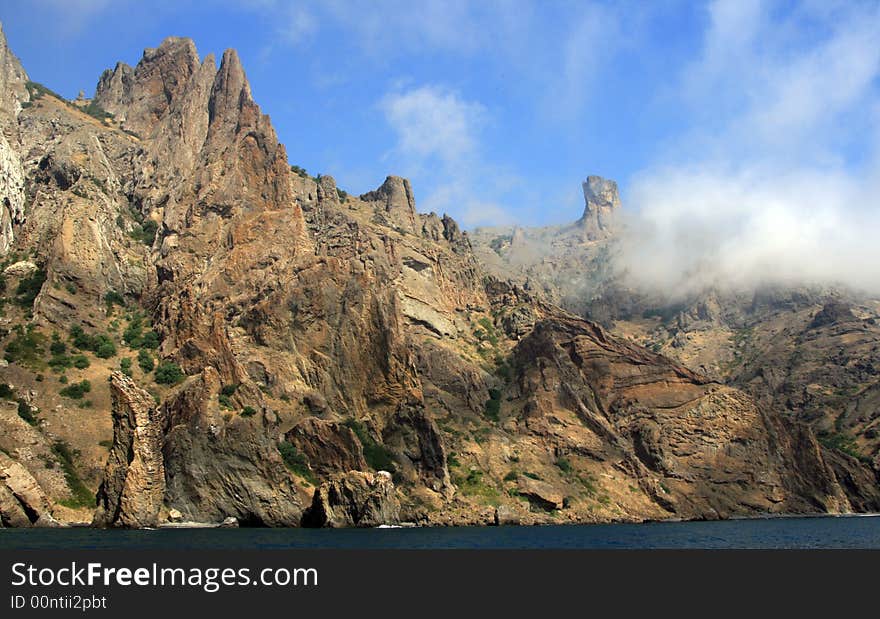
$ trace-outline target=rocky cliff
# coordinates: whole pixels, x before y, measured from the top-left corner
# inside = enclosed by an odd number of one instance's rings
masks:
[[[583,217],[570,226],[517,230],[508,237],[501,230],[479,229],[473,236],[475,251],[492,274],[510,279],[582,316],[596,320],[617,335],[664,354],[704,376],[748,392],[764,409],[776,411],[787,424],[808,424],[817,436],[824,459],[844,478],[849,476],[843,463],[854,466],[875,498],[880,468],[880,419],[875,406],[880,367],[878,360],[880,302],[861,292],[819,285],[785,286],[757,286],[750,289],[735,289],[719,285],[683,295],[674,290],[661,292],[636,289],[627,284],[626,273],[616,269],[614,257],[623,228],[619,224],[602,226],[603,213],[611,218],[621,207],[615,183],[592,176],[583,184],[586,206]]]
[[[152,526],[168,519],[278,526],[368,526],[398,520],[431,524],[509,522],[609,521],[675,517],[712,518],[772,512],[837,512],[875,508],[878,494],[858,462],[830,460],[809,429],[782,417],[776,407],[621,338],[558,307],[548,288],[489,275],[469,237],[447,216],[419,213],[410,181],[390,175],[376,190],[357,197],[340,190],[331,176],[312,177],[289,162],[270,121],[255,102],[236,52],[201,58],[191,40],[169,37],[132,67],[121,63],[101,76],[93,99],[71,103],[36,84],[25,106],[5,102],[11,157],[19,161],[24,198],[19,216],[10,211],[3,339],[7,365],[0,369],[14,413],[0,417],[0,447],[29,472],[63,520],[93,520],[91,492],[98,488],[94,524],[102,526]],[[563,235],[598,253],[614,227],[617,185],[592,176],[585,184],[585,215]],[[533,243],[536,236],[517,232],[490,251],[500,258],[508,246]],[[30,452],[15,442],[27,435],[34,445]]]

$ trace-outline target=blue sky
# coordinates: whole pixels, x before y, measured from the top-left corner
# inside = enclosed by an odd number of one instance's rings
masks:
[[[358,194],[377,187],[388,173],[412,178],[419,210],[449,212],[467,227],[487,223],[547,224],[573,221],[583,210],[580,182],[590,173],[618,179],[627,207],[654,236],[638,243],[677,256],[670,266],[657,261],[658,277],[693,266],[693,261],[717,260],[738,272],[777,266],[780,254],[797,263],[829,261],[818,245],[854,207],[863,217],[860,228],[876,226],[880,133],[880,11],[876,2],[718,0],[714,2],[462,1],[335,0],[287,2],[281,0],[138,2],[99,0],[5,0],[0,13],[9,41],[33,79],[73,98],[81,88],[90,96],[101,71],[119,60],[135,65],[144,50],[170,35],[193,37],[201,55],[233,47],[239,50],[257,102],[269,114],[293,164],[334,176],[341,187]],[[839,253],[869,242],[859,229],[841,232]],[[776,239],[779,225],[796,227],[782,242]]]

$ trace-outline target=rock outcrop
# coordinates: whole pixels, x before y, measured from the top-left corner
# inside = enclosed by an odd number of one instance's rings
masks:
[[[597,176],[589,176],[587,180],[582,184],[585,206],[583,215],[577,224],[582,230],[586,240],[593,241],[608,237],[613,233],[614,225],[614,219],[620,207],[620,199],[616,182]]]
[[[0,452],[0,527],[53,527],[58,525],[53,516],[51,503],[39,484],[23,465],[13,460],[4,453]]]
[[[182,513],[186,520],[202,522],[220,522],[230,517],[247,526],[296,526],[301,518],[302,506],[294,484],[281,458],[269,429],[274,425],[275,419],[271,414],[248,418],[239,416],[225,420],[218,401],[221,386],[219,373],[209,366],[199,375],[188,380],[174,397],[163,406],[165,432],[163,449],[167,481],[165,500],[167,506]]]
[[[395,176],[388,176],[382,185],[377,189],[361,196],[361,200],[375,205],[376,214],[382,223],[406,232],[414,232],[417,228],[417,214],[415,208],[415,200],[410,182],[406,179]]]
[[[381,471],[376,474],[358,471],[336,475],[316,489],[311,506],[303,513],[302,526],[317,528],[324,527],[334,528],[347,527],[371,527],[396,524],[400,522],[400,507],[390,473]]]
[[[113,407],[114,435],[113,444],[106,466],[103,481],[97,495],[97,508],[93,522],[93,526],[138,528],[157,526],[165,491],[165,471],[162,450],[163,440],[161,412],[151,395],[136,385],[132,379],[119,372],[114,372],[110,378]]]
[[[29,79],[19,60],[10,49],[0,24],[0,254],[7,253],[13,242],[13,225],[23,222],[25,201],[25,177],[18,150],[20,146],[17,119],[23,105],[29,102],[30,97],[27,87]]]
[[[595,325],[559,317],[541,322],[515,349],[515,365],[522,369],[508,392],[512,414],[534,432],[552,441],[554,452],[566,454],[566,470],[583,456],[591,460],[613,462],[662,509],[683,518],[720,518],[757,513],[822,512],[852,512],[847,494],[811,432],[805,426],[790,426],[780,416],[761,410],[745,393],[714,383],[666,359],[613,338]],[[543,482],[520,477],[518,491],[545,509],[556,509],[562,497]],[[565,420],[569,416],[580,423],[571,427]]]
[[[4,32],[0,23],[0,116],[7,120],[11,118],[14,119],[22,109],[22,105],[30,100],[27,88],[29,78],[20,61],[10,49]],[[4,127],[4,132],[11,129]]]
[[[296,447],[298,451],[304,455],[311,469],[323,477],[328,477],[337,471],[360,470],[368,470],[368,465],[364,457],[362,444],[352,429],[338,422],[327,421],[316,418],[306,418],[285,434],[285,440]]]

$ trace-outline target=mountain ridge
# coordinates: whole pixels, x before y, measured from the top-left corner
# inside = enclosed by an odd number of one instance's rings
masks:
[[[312,178],[290,165],[269,119],[254,101],[236,52],[200,60],[192,40],[171,38],[146,51],[135,68],[120,63],[100,76],[94,100],[67,102],[40,88],[6,122],[21,141],[9,151],[21,163],[26,197],[22,217],[10,216],[3,369],[11,404],[0,412],[0,450],[29,474],[48,499],[35,508],[6,476],[0,488],[0,523],[10,524],[91,521],[97,526],[154,526],[178,520],[272,526],[372,526],[385,519],[435,524],[491,524],[503,512],[505,522],[534,523],[724,517],[786,512],[843,512],[878,508],[880,495],[856,460],[831,463],[808,427],[787,421],[740,389],[718,383],[551,303],[536,292],[485,272],[469,236],[448,216],[418,213],[410,181],[390,175],[377,190],[355,197],[339,191],[332,176]],[[591,194],[598,205],[588,229],[605,236],[617,188],[597,182]]]

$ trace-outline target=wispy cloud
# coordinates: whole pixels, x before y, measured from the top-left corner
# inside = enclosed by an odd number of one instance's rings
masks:
[[[457,93],[430,84],[406,91],[388,94],[380,105],[388,121],[398,135],[398,148],[402,153],[419,157],[438,157],[444,165],[452,165],[473,155],[476,145],[476,135],[486,119],[486,109],[481,103],[464,101]]]
[[[710,284],[748,285],[761,282],[836,283],[880,291],[880,148],[876,123],[880,100],[877,81],[880,76],[880,9],[872,4],[798,5],[721,0],[712,3],[701,56],[685,70],[681,78],[682,108],[691,112],[694,122],[675,148],[633,178],[628,199],[636,214],[624,263],[638,285],[683,291]]]
[[[341,36],[340,41],[357,49],[362,62],[389,63],[400,58],[439,53],[448,57],[494,59],[499,69],[535,84],[535,92],[543,93],[545,115],[569,121],[583,108],[596,84],[596,76],[621,47],[621,15],[597,2],[582,2],[570,6],[552,5],[535,0],[497,0],[493,2],[473,2],[469,0],[305,0],[293,6],[277,0],[249,0],[244,7],[264,14],[274,25],[274,32],[267,40],[267,48],[277,51],[288,45],[300,47],[323,36]]]
[[[35,4],[41,4],[50,8],[54,14],[60,18],[53,22],[60,33],[65,36],[73,36],[81,34],[94,18],[114,5],[113,0],[35,0]],[[124,0],[116,5],[123,4]]]
[[[602,90],[598,79],[606,66],[620,50],[623,38],[618,14],[601,5],[584,4],[580,12],[571,16],[569,23],[563,25],[564,35],[559,42],[549,42],[550,57],[542,60],[548,64],[540,69],[546,95],[543,106],[545,113],[559,121],[570,123],[575,122],[591,92]],[[547,66],[560,68],[557,70],[547,70]]]
[[[318,21],[314,14],[306,7],[299,5],[294,5],[286,8],[282,16],[281,22],[277,27],[280,35],[286,43],[294,44],[298,44],[308,39],[316,33],[318,29]]]
[[[380,103],[380,108],[398,140],[388,157],[404,166],[404,173],[418,181],[417,186],[427,188],[427,193],[419,202],[420,211],[448,212],[452,206],[465,225],[503,221],[507,219],[503,208],[490,197],[494,185],[481,179],[500,172],[483,159],[480,142],[480,132],[489,119],[487,109],[478,102],[464,100],[457,92],[435,85],[427,85],[387,94]]]

